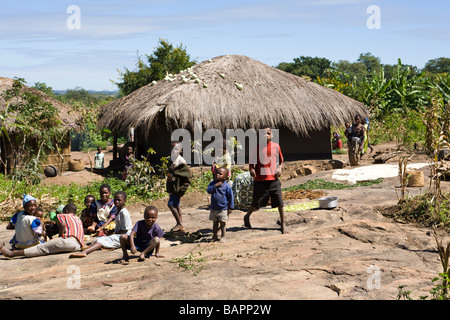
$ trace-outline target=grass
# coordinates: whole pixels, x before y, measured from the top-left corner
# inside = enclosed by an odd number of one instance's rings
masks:
[[[157,199],[166,195],[163,193],[143,193],[136,186],[130,185],[121,180],[111,177],[107,178],[102,181],[96,181],[86,186],[75,184],[70,184],[69,186],[57,185],[44,185],[40,184],[32,186],[28,185],[23,182],[17,182],[15,186],[12,180],[6,178],[0,174],[0,220],[7,220],[16,212],[22,210],[21,200],[24,194],[29,194],[35,197],[38,201],[38,205],[46,211],[54,210],[57,206],[71,202],[76,203],[79,213],[84,207],[84,200],[85,196],[91,194],[98,198],[100,186],[104,183],[110,184],[112,197],[116,191],[124,190],[127,194],[127,203],[129,204]]]
[[[195,248],[191,250],[187,253],[187,254],[180,258],[172,258],[171,262],[173,263],[177,263],[179,268],[181,268],[185,270],[191,270],[194,277],[198,275],[200,271],[204,269],[204,267],[203,263],[207,262],[206,261],[206,258],[202,257],[202,251],[200,250],[197,252],[198,256],[196,256],[193,252]],[[200,249],[200,244],[196,247]]]
[[[436,202],[434,199],[432,194],[426,194],[406,199],[405,201],[396,205],[378,209],[383,215],[391,218],[396,222],[417,224],[424,227],[430,227],[435,226],[448,231],[450,230],[450,194],[444,194],[441,200]]]
[[[339,190],[352,188],[357,187],[365,186],[369,186],[381,183],[383,179],[379,178],[379,179],[369,181],[365,181],[357,182],[356,184],[350,185],[339,183],[334,182],[326,181],[322,179],[318,179],[310,180],[305,183],[282,189],[285,191],[302,190],[300,189],[309,190],[321,189],[328,190]]]

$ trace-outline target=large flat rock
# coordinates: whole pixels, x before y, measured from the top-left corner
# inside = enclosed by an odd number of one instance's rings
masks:
[[[338,198],[338,207],[330,210],[318,209],[286,213],[289,234],[282,235],[276,222],[279,214],[260,210],[252,215],[252,229],[243,228],[243,211],[233,211],[227,224],[227,242],[221,243],[205,241],[211,237],[212,223],[208,220],[209,210],[198,208],[184,208],[184,220],[189,233],[200,232],[204,235],[190,244],[173,237],[163,241],[161,251],[165,258],[151,257],[143,262],[138,262],[136,255],[125,265],[115,263],[121,258],[121,250],[95,252],[83,259],[69,259],[69,254],[62,254],[31,258],[18,258],[10,259],[0,256],[0,298],[7,299],[167,299],[173,300],[192,299],[206,300],[229,299],[282,299],[371,300],[375,299],[392,300],[396,298],[399,285],[407,285],[407,290],[413,290],[412,296],[428,295],[433,285],[431,281],[441,270],[435,240],[428,229],[393,222],[376,211],[376,206],[396,203],[397,199],[394,187],[399,183],[397,178],[388,178],[378,185],[326,192]],[[157,222],[167,231],[175,224],[170,211],[161,211]],[[128,206],[134,222],[142,218],[144,204]],[[6,224],[0,224],[0,241],[8,243],[14,232],[6,229]],[[190,255],[191,260],[185,259],[183,267],[172,260]],[[425,188],[409,189],[410,194],[427,192]],[[328,172],[307,177],[312,180],[317,177],[328,178]],[[299,179],[289,184],[301,183]]]

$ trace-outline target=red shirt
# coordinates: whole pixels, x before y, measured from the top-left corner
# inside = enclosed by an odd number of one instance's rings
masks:
[[[249,169],[255,169],[256,173],[255,181],[264,181],[275,180],[275,174],[278,167],[280,165],[283,163],[283,156],[279,145],[275,142],[269,141],[259,153],[258,151],[258,147],[255,151],[254,149],[249,161],[252,162],[252,159],[257,159],[257,163],[255,164],[249,163]],[[257,158],[255,156],[256,153]]]

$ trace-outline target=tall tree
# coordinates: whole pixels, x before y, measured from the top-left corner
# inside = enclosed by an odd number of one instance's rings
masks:
[[[347,74],[349,78],[350,78],[357,83],[361,83],[364,80],[368,73],[367,68],[365,64],[361,62],[350,62],[346,60],[340,60],[337,62],[333,63],[333,68],[338,71]]]
[[[357,58],[357,62],[363,63],[366,67],[368,73],[371,74],[371,73],[379,71],[381,68],[381,61],[379,57],[375,57],[372,53],[368,52],[369,53],[361,53],[358,59]]]
[[[449,73],[450,75],[450,58],[440,57],[441,58],[432,59],[427,62],[423,70],[424,71],[432,73]]]
[[[327,70],[331,69],[331,61],[325,58],[304,56],[300,56],[299,58],[294,58],[294,63],[280,63],[277,68],[290,73],[300,76],[305,76],[309,77],[313,80],[317,80],[317,77],[324,77]]]
[[[119,87],[119,96],[125,96],[145,85],[149,84],[153,81],[157,81],[163,79],[167,73],[171,74],[175,74],[196,64],[196,61],[192,60],[186,50],[181,44],[175,47],[166,40],[160,39],[157,46],[152,54],[145,56],[147,60],[148,64],[142,59],[144,58],[139,55],[136,64],[136,68],[132,70],[125,69],[124,73],[119,71],[121,81],[114,83]]]

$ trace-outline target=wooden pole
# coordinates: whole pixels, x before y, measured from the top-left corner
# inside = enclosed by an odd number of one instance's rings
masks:
[[[118,139],[117,132],[114,132],[113,143],[113,160],[114,162],[117,158],[117,143]]]

